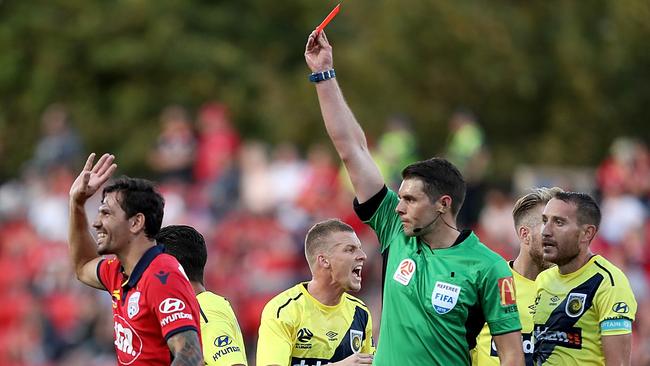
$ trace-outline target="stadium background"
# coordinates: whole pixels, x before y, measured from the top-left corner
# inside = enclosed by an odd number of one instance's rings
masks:
[[[0,5],[0,289],[0,366],[114,365],[109,297],[80,285],[71,273],[66,244],[67,190],[90,151],[115,153],[119,173],[157,180],[167,200],[165,224],[191,223],[205,235],[209,246],[207,288],[230,298],[248,342],[247,354],[252,361],[261,306],[274,294],[309,276],[302,254],[302,239],[311,222],[328,217],[341,217],[358,229],[368,255],[361,296],[373,311],[377,330],[380,311],[380,266],[375,238],[351,212],[351,194],[325,134],[315,96],[302,55],[307,34],[336,3],[332,1],[291,0],[281,1],[97,1],[65,0],[35,1],[1,0]],[[650,313],[648,307],[650,272],[650,155],[648,151],[650,90],[650,3],[644,0],[558,1],[349,1],[328,29],[338,77],[352,107],[366,131],[376,157],[390,184],[397,184],[400,168],[413,159],[444,154],[461,167],[469,182],[469,196],[461,217],[464,226],[476,229],[485,243],[509,259],[517,252],[510,214],[514,198],[533,185],[559,185],[566,189],[585,190],[597,196],[603,210],[603,226],[593,248],[621,267],[630,278],[640,309],[634,326],[633,365],[650,365]]]

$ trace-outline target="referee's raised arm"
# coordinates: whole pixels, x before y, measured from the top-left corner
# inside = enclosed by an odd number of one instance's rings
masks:
[[[384,180],[368,149],[366,138],[363,131],[346,102],[335,78],[336,74],[333,67],[333,59],[332,48],[328,41],[324,31],[318,32],[314,31],[310,35],[307,42],[304,55],[307,63],[312,72],[310,80],[315,83],[322,114],[327,132],[344,164],[349,175],[357,198],[360,203],[365,202],[381,190],[384,184]]]

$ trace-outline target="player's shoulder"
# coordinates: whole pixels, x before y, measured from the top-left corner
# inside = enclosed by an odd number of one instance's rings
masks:
[[[232,310],[230,302],[225,298],[219,295],[209,291],[204,291],[197,295],[197,299],[202,309],[208,309],[210,310],[224,312],[224,311],[228,312]]]
[[[553,264],[553,266],[539,273],[535,280],[535,282],[539,288],[540,284],[541,285],[551,282],[556,281],[560,276],[559,270],[557,266]]]
[[[150,267],[155,267],[159,269],[162,269],[174,271],[180,271],[180,265],[177,259],[171,255],[166,253],[160,253],[150,262]]]
[[[278,318],[283,314],[287,312],[295,312],[301,305],[305,298],[304,292],[300,287],[304,287],[304,283],[300,283],[280,293],[267,302],[264,308],[263,314],[268,317],[270,316]]]
[[[629,282],[626,276],[623,271],[608,260],[600,255],[596,255],[593,259],[593,263],[592,263],[594,271],[601,274],[604,278],[603,284],[600,286],[605,288],[612,287],[625,287],[630,288]]]
[[[369,312],[368,308],[364,302],[360,299],[348,293],[344,293],[343,297],[343,301],[345,301],[350,305],[361,308],[367,312]]]
[[[510,268],[504,258],[499,254],[482,243],[475,233],[471,232],[464,241],[464,250],[468,253],[468,257],[477,262],[475,265],[486,267],[490,267],[494,265],[499,265],[505,268]]]

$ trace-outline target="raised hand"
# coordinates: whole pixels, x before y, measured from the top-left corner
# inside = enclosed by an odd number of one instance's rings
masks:
[[[328,41],[324,31],[319,32],[313,31],[309,36],[305,49],[305,59],[312,72],[320,72],[329,70],[333,68],[333,57],[332,48]]]
[[[88,158],[83,169],[72,185],[69,192],[71,202],[83,204],[90,197],[109,179],[117,167],[117,165],[113,163],[115,157],[110,154],[103,154],[93,167],[93,163],[95,158],[95,153],[91,153]]]

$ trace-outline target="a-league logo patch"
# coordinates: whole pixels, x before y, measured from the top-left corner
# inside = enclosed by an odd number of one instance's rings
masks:
[[[361,349],[362,345],[363,332],[357,330],[351,329],[350,332],[350,344],[351,348],[354,353],[359,353]]]
[[[432,304],[435,311],[439,314],[445,314],[452,310],[455,306],[458,300],[461,289],[459,286],[443,282],[437,281],[432,293]]]
[[[573,317],[579,317],[584,311],[585,303],[587,295],[579,293],[569,293],[569,294],[566,300],[565,311],[568,316]]]
[[[129,297],[127,310],[127,314],[130,319],[134,317],[139,311],[139,301],[141,293],[138,291],[136,291]]]
[[[408,258],[401,261],[397,269],[394,274],[393,279],[403,285],[408,285],[410,281],[413,276],[416,269],[416,264],[412,259]]]

